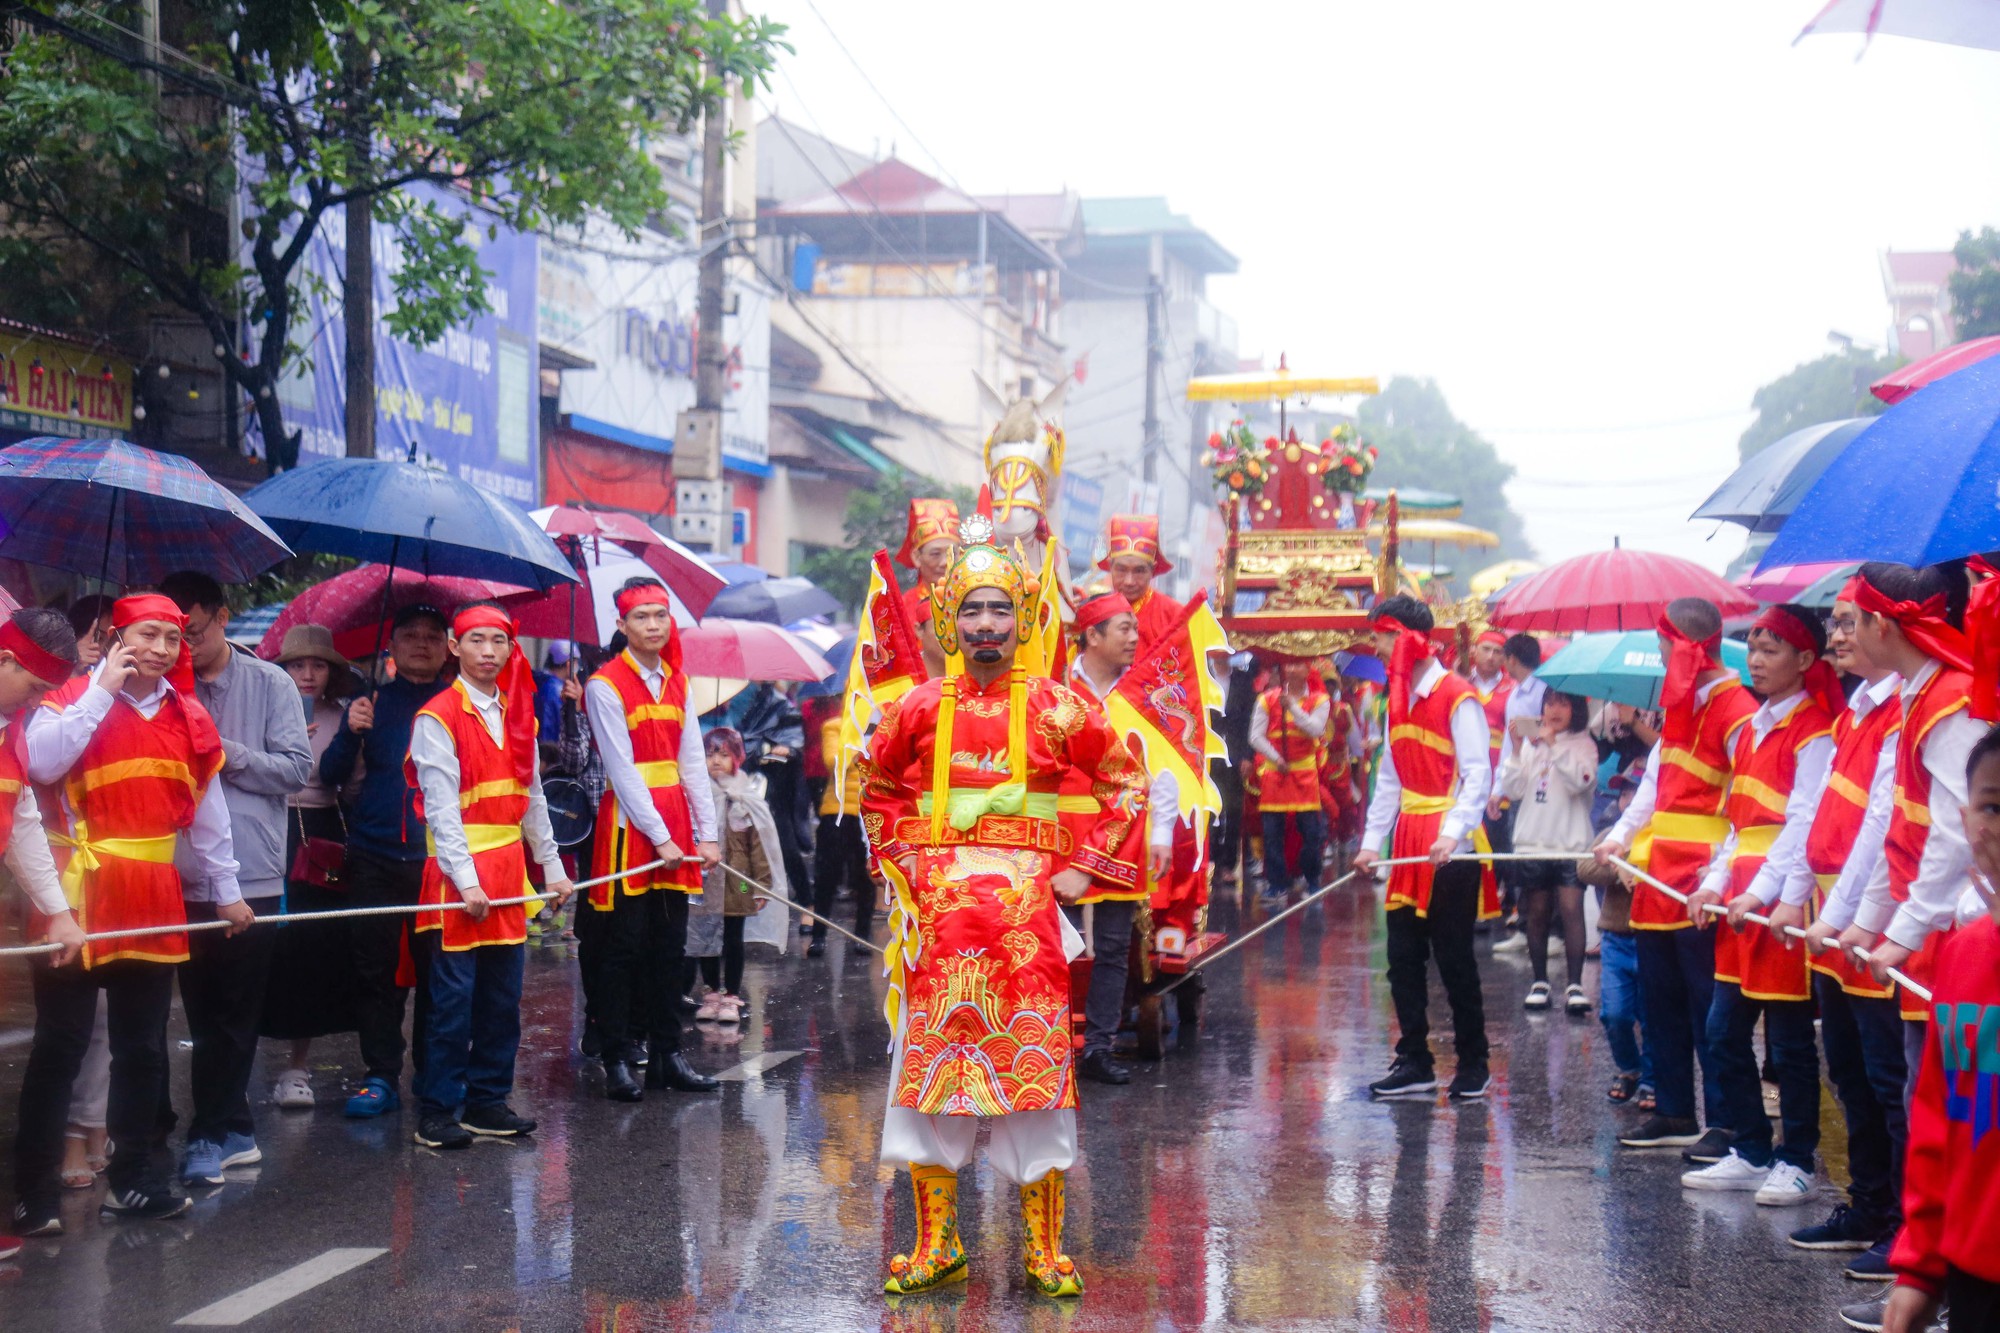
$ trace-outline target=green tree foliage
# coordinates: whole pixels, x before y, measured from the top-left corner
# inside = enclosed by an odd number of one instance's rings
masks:
[[[844,521],[845,547],[820,547],[807,552],[798,571],[857,613],[867,592],[870,565],[876,550],[886,550],[893,556],[899,550],[906,532],[909,501],[924,497],[944,497],[954,500],[963,515],[977,506],[976,493],[961,487],[947,486],[913,473],[900,471],[880,479],[875,486],[850,493]],[[905,587],[914,586],[914,574],[898,565],[896,570]]]
[[[1357,416],[1362,437],[1381,453],[1369,485],[1373,487],[1412,487],[1449,492],[1462,498],[1464,522],[1496,533],[1502,541],[1493,559],[1533,556],[1522,521],[1504,494],[1504,484],[1516,474],[1513,466],[1502,460],[1494,446],[1456,418],[1434,380],[1395,376],[1381,392],[1363,402]]]
[[[485,226],[533,230],[603,216],[629,233],[666,206],[648,136],[686,128],[724,95],[727,79],[762,80],[783,30],[763,19],[710,19],[701,0],[183,0],[162,46],[139,38],[145,5],[129,0],[86,6],[55,0],[0,0],[0,16],[17,22],[0,85],[0,203],[11,232],[0,252],[0,290],[42,287],[77,253],[123,274],[137,301],[172,304],[195,316],[218,346],[234,349],[239,320],[249,323],[248,354],[221,357],[230,386],[250,399],[277,467],[294,459],[274,389],[305,357],[300,266],[315,230],[348,200],[365,200],[394,234],[398,257],[386,327],[421,344],[489,308],[476,240],[462,214],[410,190],[423,184],[457,191]],[[240,199],[240,239],[222,224]]]
[[[1952,251],[1958,268],[1949,278],[1953,317],[1959,339],[1967,339],[2000,334],[2000,231],[1984,226],[1976,235],[1968,230],[1961,233]]]
[[[1877,414],[1886,406],[1870,394],[1867,386],[1896,367],[1897,360],[1858,348],[1849,348],[1801,365],[1757,390],[1751,402],[1758,415],[1739,440],[1739,455],[1745,461],[1769,445],[1795,431],[1823,422]]]

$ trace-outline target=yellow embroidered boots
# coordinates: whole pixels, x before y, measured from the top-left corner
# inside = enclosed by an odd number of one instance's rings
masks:
[[[916,1238],[911,1255],[894,1255],[884,1290],[891,1295],[911,1294],[966,1280],[968,1263],[957,1230],[957,1177],[955,1171],[939,1166],[911,1165],[916,1212]]]
[[[1073,1261],[1061,1248],[1065,1208],[1065,1172],[1053,1169],[1040,1181],[1019,1187],[1024,1229],[1024,1256],[1027,1278],[1035,1290],[1052,1297],[1081,1296],[1083,1287]]]

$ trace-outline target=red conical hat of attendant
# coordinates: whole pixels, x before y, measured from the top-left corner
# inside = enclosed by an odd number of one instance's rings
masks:
[[[1151,559],[1154,563],[1154,575],[1170,572],[1174,566],[1163,557],[1159,534],[1160,520],[1156,515],[1112,515],[1107,524],[1107,554],[1097,567],[1108,571],[1112,560],[1120,557],[1137,556]]]

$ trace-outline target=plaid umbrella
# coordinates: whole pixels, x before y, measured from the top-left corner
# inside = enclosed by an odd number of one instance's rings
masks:
[[[225,582],[244,582],[293,553],[284,542],[237,498],[187,459],[150,450],[116,439],[35,437],[0,450],[0,556],[71,572],[96,575],[118,586],[155,582],[180,569],[202,570]]]

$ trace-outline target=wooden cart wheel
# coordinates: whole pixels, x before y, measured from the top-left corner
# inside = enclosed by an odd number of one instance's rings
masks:
[[[1185,1050],[1196,1044],[1203,995],[1200,986],[1200,978],[1181,986],[1172,993],[1176,1005],[1178,1022],[1176,1038],[1176,1044]]]
[[[1163,997],[1156,993],[1143,995],[1138,1001],[1136,1025],[1137,1053],[1143,1060],[1152,1061],[1162,1059],[1165,1048],[1165,1019]]]

